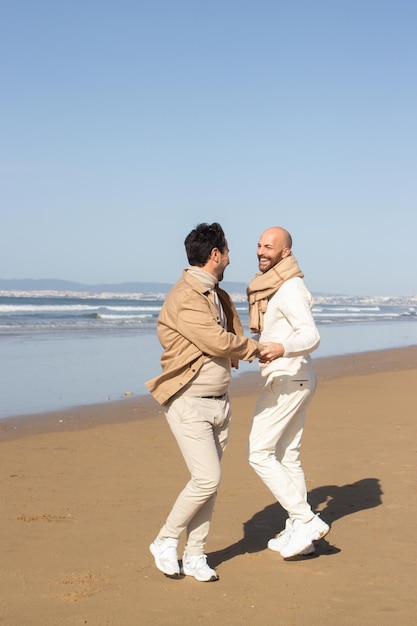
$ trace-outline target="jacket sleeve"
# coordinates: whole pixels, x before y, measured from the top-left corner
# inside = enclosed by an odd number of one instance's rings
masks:
[[[214,357],[228,357],[251,361],[256,357],[259,350],[259,343],[253,339],[227,331],[220,324],[216,312],[215,305],[209,302],[208,297],[195,293],[194,295],[183,300],[179,306],[177,322],[178,332],[186,338],[204,354]]]

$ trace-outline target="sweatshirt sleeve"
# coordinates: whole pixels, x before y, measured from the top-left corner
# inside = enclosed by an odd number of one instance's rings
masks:
[[[312,298],[302,279],[291,279],[283,284],[278,293],[278,305],[282,314],[291,328],[291,331],[286,338],[282,340],[285,350],[284,357],[290,357],[303,356],[309,354],[317,348],[320,342],[320,336],[318,331],[311,311],[312,307]]]

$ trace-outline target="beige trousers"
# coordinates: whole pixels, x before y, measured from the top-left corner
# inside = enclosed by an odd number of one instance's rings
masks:
[[[158,538],[179,538],[182,531],[186,529],[186,543],[185,550],[190,556],[203,554],[213,512],[217,491],[221,478],[220,462],[228,439],[231,410],[228,394],[224,394],[221,399],[211,399],[182,396],[174,400],[167,411],[166,417],[191,475],[190,479],[178,497],[164,525],[159,533]]]

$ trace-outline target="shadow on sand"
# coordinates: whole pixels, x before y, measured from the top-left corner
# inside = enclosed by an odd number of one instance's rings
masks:
[[[308,498],[313,510],[319,510],[322,517],[330,526],[338,519],[356,512],[379,506],[382,502],[382,491],[379,480],[375,478],[366,478],[351,484],[340,486],[333,485],[320,487],[309,492]],[[250,519],[243,524],[243,537],[235,543],[223,549],[208,554],[208,560],[212,568],[221,563],[242,554],[263,551],[267,546],[267,541],[284,527],[286,517],[286,513],[279,504],[275,502],[257,513]],[[307,557],[295,557],[291,560],[310,558],[340,552],[338,548],[330,544],[323,538],[316,546],[316,551],[314,555]]]

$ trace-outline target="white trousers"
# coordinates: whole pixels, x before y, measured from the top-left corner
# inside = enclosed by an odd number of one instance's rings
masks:
[[[179,495],[164,525],[157,538],[179,538],[182,531],[186,529],[186,543],[185,550],[190,556],[203,554],[212,516],[218,488],[221,478],[220,462],[228,439],[231,409],[227,394],[219,400],[182,396],[172,402],[166,414],[166,418],[175,437],[191,476],[189,481]]]
[[[248,459],[250,464],[288,514],[291,519],[299,519],[303,522],[309,521],[314,515],[307,501],[307,492],[305,478],[300,459],[300,447],[306,416],[306,409],[316,389],[316,379],[313,369],[310,373],[299,378],[286,375],[270,377],[261,392],[256,405],[249,441]]]

